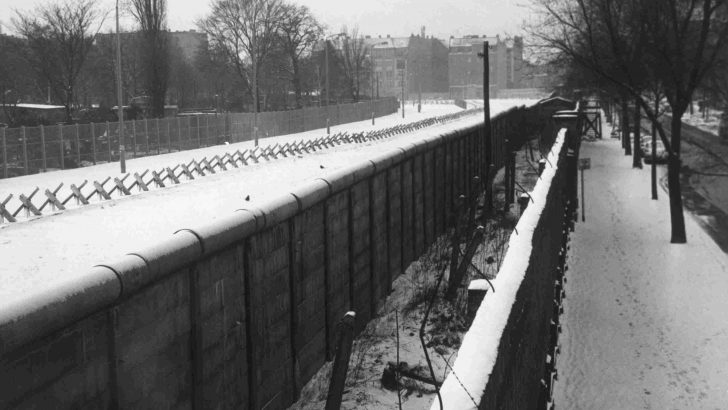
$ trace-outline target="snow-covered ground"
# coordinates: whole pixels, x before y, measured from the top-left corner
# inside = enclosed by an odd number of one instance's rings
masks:
[[[630,158],[624,156],[618,140],[606,139],[582,144],[581,158],[591,157],[593,169],[585,172],[586,222],[578,224],[572,238],[561,343],[561,354],[557,361],[559,379],[555,386],[555,404],[560,409],[725,409],[728,402],[728,321],[724,318],[728,308],[728,257],[699,226],[696,220],[686,211],[687,244],[670,244],[670,219],[668,196],[661,192],[659,201],[650,200],[649,167],[642,170],[632,169]]]
[[[700,112],[696,103],[694,105],[693,115],[690,114],[689,110],[684,113],[682,119],[684,123],[688,124],[707,132],[717,135],[722,111],[713,109],[708,110],[707,118]]]
[[[229,170],[163,189],[101,202],[22,222],[0,225],[0,306],[36,288],[56,285],[59,281],[73,281],[75,275],[95,265],[144,248],[166,238],[178,229],[204,224],[240,208],[255,205],[288,192],[294,187],[306,181],[325,176],[335,170],[421,139],[481,122],[483,116],[471,116],[450,123],[429,127],[383,140],[360,144],[348,144],[298,157],[290,157]],[[102,180],[109,176],[119,176],[118,164],[106,164],[92,167],[34,175],[0,181],[0,195],[3,199],[8,193],[29,193],[36,187],[54,189],[60,182],[77,184],[85,180]],[[127,172],[142,172],[148,168],[158,169],[164,166],[174,166],[181,162],[252,147],[252,141],[131,160],[127,165]],[[377,129],[459,111],[458,107],[442,105],[423,106],[421,114],[407,108],[405,120],[397,113],[376,120]],[[262,145],[322,136],[326,130],[316,130],[300,134],[277,137],[262,141]],[[534,103],[530,100],[494,100],[492,111],[494,115],[513,106]],[[332,132],[345,131],[372,130],[371,120],[331,128]]]

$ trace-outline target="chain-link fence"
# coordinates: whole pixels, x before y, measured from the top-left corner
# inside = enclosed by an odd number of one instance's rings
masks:
[[[331,106],[305,108],[297,110],[257,113],[257,121],[254,113],[239,113],[180,116],[172,118],[124,121],[124,143],[127,159],[193,149],[230,142],[237,142],[272,136],[290,134],[324,127],[329,126],[369,119],[372,115],[379,116],[391,114],[397,110],[397,101],[393,97],[374,101]],[[114,122],[11,128],[0,128],[0,179],[55,170],[74,168],[119,160],[119,122]]]

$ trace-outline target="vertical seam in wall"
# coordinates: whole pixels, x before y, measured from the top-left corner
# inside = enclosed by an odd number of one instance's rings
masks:
[[[400,265],[400,275],[404,274],[406,268],[405,253],[405,226],[406,222],[405,213],[405,187],[404,178],[406,166],[406,159],[399,163],[400,171],[400,196],[399,194],[400,202]]]
[[[107,333],[109,348],[108,346],[109,376],[110,400],[110,409],[115,410],[120,409],[120,404],[118,380],[118,364],[117,353],[116,334],[118,318],[117,312],[118,308],[117,306],[113,306],[107,311],[108,329]]]
[[[251,307],[251,289],[250,285],[251,265],[250,261],[251,245],[251,239],[249,237],[244,240],[243,264],[244,276],[243,274],[244,290],[245,320],[245,330],[247,365],[248,399],[248,408],[252,409],[257,407],[255,405],[256,392],[254,385],[255,381],[254,350],[252,339],[252,325],[251,320],[252,316]]]
[[[191,368],[190,374],[191,392],[190,390],[192,409],[202,409],[202,394],[201,390],[202,386],[202,354],[201,350],[202,342],[202,332],[200,326],[200,316],[199,285],[198,276],[195,263],[194,267],[188,269],[189,293],[190,334],[190,351],[189,349]]]
[[[375,249],[373,249],[374,238],[373,232],[374,222],[373,207],[374,209],[373,190],[373,184],[374,176],[370,176],[367,181],[368,189],[368,205],[369,222],[368,230],[369,252],[369,269],[370,291],[370,317],[373,318],[376,316],[376,307],[379,295],[375,295],[374,289],[379,289],[381,285],[375,286],[374,268],[375,258],[374,260]]]
[[[329,247],[328,214],[328,203],[330,196],[323,200],[323,218],[324,240],[324,306],[326,353],[327,362],[333,359],[333,355],[330,339],[331,326],[329,314],[329,277],[330,271],[329,267],[330,253]]]
[[[296,218],[303,218],[304,210],[301,214],[295,215],[288,219],[289,243],[293,246],[289,246],[288,258],[289,302],[290,307],[289,312],[290,345],[291,351],[291,376],[293,391],[293,397],[294,401],[298,400],[300,391],[298,384],[296,368],[297,368],[296,339],[297,330],[296,315],[296,306],[295,302],[296,298],[294,283],[295,283],[295,272],[299,272],[299,278],[302,271],[302,264],[299,262],[301,255],[300,247],[295,227]]]
[[[388,167],[383,173],[385,184],[384,182],[385,190],[385,224],[386,246],[386,261],[385,270],[387,274],[387,283],[386,294],[388,295],[392,288],[392,281],[390,264],[391,256],[391,237],[390,232],[391,226],[390,191],[389,174],[392,167]]]
[[[426,151],[424,151],[419,155],[421,156],[420,167],[420,188],[422,204],[421,208],[422,212],[422,216],[421,220],[422,226],[421,225],[422,233],[422,247],[421,251],[424,253],[426,252],[429,246],[427,239],[427,228],[426,198],[426,194],[425,190],[426,184]]]
[[[349,281],[348,285],[349,297],[349,310],[355,310],[354,297],[354,266],[353,231],[353,208],[352,193],[355,185],[351,185],[346,192],[347,222],[347,237],[348,259],[348,269]]]

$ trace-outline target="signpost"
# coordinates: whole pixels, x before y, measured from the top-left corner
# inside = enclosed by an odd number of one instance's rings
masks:
[[[585,203],[584,196],[585,198],[584,191],[584,169],[591,169],[591,163],[590,158],[580,158],[578,166],[581,173],[581,189],[582,199],[581,204],[582,202],[582,222],[585,222]]]

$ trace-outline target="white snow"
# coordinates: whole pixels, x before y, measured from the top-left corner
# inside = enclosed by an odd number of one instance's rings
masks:
[[[476,409],[496,361],[501,336],[505,328],[519,288],[525,276],[531,252],[533,233],[546,203],[547,195],[556,172],[558,156],[564,141],[565,130],[561,129],[549,155],[547,164],[531,195],[534,201],[526,208],[509,240],[508,250],[496,278],[492,281],[495,291],[486,295],[478,310],[470,328],[464,337],[451,373],[447,377],[440,390],[444,408],[456,410]],[[439,410],[439,403],[436,398],[431,405],[431,410]]]
[[[592,170],[585,172],[586,222],[577,224],[572,240],[565,288],[567,297],[562,318],[561,355],[556,359],[560,378],[555,384],[554,402],[558,409],[725,409],[728,402],[728,319],[728,257],[701,228],[693,216],[685,210],[688,244],[670,244],[670,216],[668,195],[661,191],[658,201],[650,199],[650,169],[632,169],[631,158],[623,156],[619,140],[606,140],[582,143],[580,157],[591,157]]]
[[[93,266],[154,244],[182,228],[205,224],[244,206],[252,206],[284,194],[303,182],[322,177],[336,170],[425,138],[482,122],[482,116],[475,115],[446,124],[429,127],[383,140],[360,144],[348,144],[298,157],[291,157],[229,170],[170,187],[130,196],[117,198],[26,221],[0,225],[0,306],[44,287],[55,286],[57,281],[70,280]],[[61,182],[78,184],[85,179],[102,180],[109,176],[119,176],[118,164],[105,164],[92,167],[34,175],[0,181],[0,197],[4,198],[9,193],[30,193],[36,186],[53,189]],[[197,158],[252,148],[252,141],[131,160],[127,165],[127,172],[142,172],[148,168],[171,166]],[[408,108],[404,121],[399,113],[376,119],[376,128],[382,128],[459,111],[458,107],[443,105],[423,105],[422,114]],[[262,145],[323,136],[325,129],[261,140]],[[493,100],[492,115],[516,105],[533,104],[532,100]],[[369,120],[331,128],[332,132],[374,129]]]

